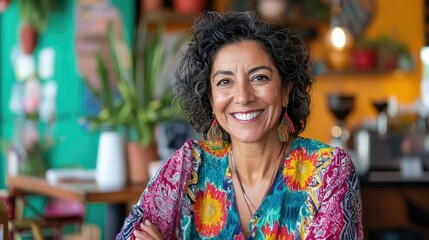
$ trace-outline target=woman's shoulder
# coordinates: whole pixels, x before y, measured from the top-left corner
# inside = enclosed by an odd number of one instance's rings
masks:
[[[293,143],[293,145],[297,147],[304,148],[311,150],[315,150],[332,148],[333,151],[333,147],[332,146],[328,144],[315,139],[298,136],[299,137],[296,137]]]
[[[319,196],[324,196],[325,193],[344,184],[354,172],[354,168],[352,160],[349,154],[344,149],[330,145],[314,139],[313,139],[299,137],[295,139],[290,151],[290,160],[286,162],[286,170],[285,172],[293,176],[289,179],[296,179],[294,184],[289,183],[291,189],[299,190],[312,189],[312,192],[318,192]]]
[[[304,150],[308,152],[314,153],[319,156],[323,158],[328,158],[332,159],[334,158],[338,158],[342,159],[346,157],[349,157],[348,153],[343,149],[339,147],[332,146],[328,144],[315,139],[301,137],[297,137],[294,142],[292,146],[292,149],[299,149]]]
[[[190,139],[185,142],[181,149],[186,150],[186,151],[191,150],[193,155],[196,157],[200,156],[209,155],[209,156],[221,158],[225,156],[229,152],[230,148],[230,143],[224,141],[221,147],[213,147],[209,142],[202,140]]]
[[[166,164],[176,166],[179,164],[183,164],[187,165],[190,164],[194,166],[199,165],[203,162],[203,160],[208,158],[213,159],[223,158],[229,151],[231,145],[227,142],[223,143],[222,147],[215,148],[206,141],[194,139],[189,139],[183,144],[181,148],[174,152],[172,156],[167,160]]]
[[[313,163],[316,169],[321,170],[323,169],[322,173],[334,172],[348,174],[353,166],[352,160],[350,156],[343,148],[335,147],[317,140],[309,138],[297,137],[294,142],[291,151],[291,155],[295,151],[299,151],[302,157],[303,152],[305,154],[304,158],[313,160]],[[340,171],[336,171],[335,169],[340,169]]]

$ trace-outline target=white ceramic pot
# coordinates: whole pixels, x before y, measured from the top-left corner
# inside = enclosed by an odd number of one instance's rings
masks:
[[[101,132],[99,140],[97,157],[96,176],[96,181],[98,186],[102,189],[111,189],[123,187],[126,183],[126,174],[124,142],[124,139],[120,133],[112,131]]]

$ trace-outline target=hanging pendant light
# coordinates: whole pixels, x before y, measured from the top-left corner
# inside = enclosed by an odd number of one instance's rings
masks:
[[[341,23],[341,10],[342,12],[341,4],[341,0],[332,0],[331,17],[330,24],[330,28],[326,34],[326,45],[328,53],[328,61],[331,68],[336,69],[346,69],[349,65],[351,61],[351,48],[353,44],[353,37],[346,27]]]

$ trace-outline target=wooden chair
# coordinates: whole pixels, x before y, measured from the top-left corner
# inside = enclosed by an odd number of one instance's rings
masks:
[[[5,202],[0,199],[0,223],[2,226],[2,228],[0,228],[3,232],[3,238],[4,240],[8,239],[8,234],[9,236],[8,230],[9,226],[8,225],[8,210],[6,206]]]
[[[28,219],[16,218],[14,213],[15,203],[14,199],[9,196],[7,191],[2,190],[0,193],[0,209],[1,215],[0,213],[2,223],[4,227],[4,232],[3,239],[13,239],[15,233],[19,233],[25,231],[31,231],[32,239],[39,240],[45,240],[43,233],[41,225],[39,220],[35,219]],[[5,221],[5,224],[2,222]]]
[[[25,219],[21,220],[10,220],[9,222],[9,226],[10,232],[17,231],[15,230],[22,229],[31,229],[32,235],[33,235],[33,239],[38,240],[43,240],[45,239],[40,224],[37,220],[28,219]]]
[[[11,208],[10,203],[7,198],[5,198],[4,192],[1,192],[0,197],[0,222],[3,226],[3,239],[7,240],[8,239],[13,239],[13,233],[30,229],[33,236],[33,239],[38,240],[44,240],[42,229],[38,220],[30,219],[15,219],[11,216],[12,212]]]
[[[9,209],[9,235],[19,235],[28,231],[31,230],[35,240],[44,238],[36,238],[36,234],[42,236],[42,229],[46,229],[46,233],[52,234],[52,239],[58,240],[63,238],[62,235],[62,229],[67,225],[74,225],[77,231],[79,233],[84,221],[85,208],[82,203],[63,200],[58,200],[52,199],[46,204],[45,208],[41,211],[30,204],[23,195],[16,194],[5,191],[0,191],[0,201],[3,200]],[[23,219],[23,212],[24,208],[27,208],[37,216],[35,219]]]

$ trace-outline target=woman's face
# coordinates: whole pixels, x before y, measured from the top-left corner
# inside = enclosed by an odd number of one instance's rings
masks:
[[[281,84],[280,76],[276,67],[269,55],[256,41],[245,40],[237,43],[229,44],[219,49],[215,55],[211,71],[210,81],[211,85],[211,102],[215,117],[224,130],[230,134],[232,141],[238,141],[247,143],[251,143],[271,139],[277,139],[277,130],[283,106],[287,105],[288,91],[283,90]]]

